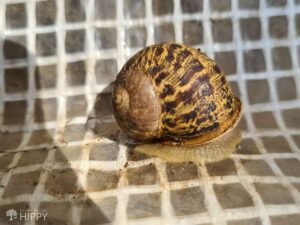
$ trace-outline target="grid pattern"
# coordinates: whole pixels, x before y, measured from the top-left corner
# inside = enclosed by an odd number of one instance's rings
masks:
[[[300,2],[296,0],[226,0],[222,1],[208,0],[88,0],[84,1],[76,0],[8,0],[0,2],[0,128],[0,224],[7,224],[6,210],[12,208],[22,210],[48,210],[48,223],[89,224],[219,224],[296,224],[300,219],[300,37]],[[226,74],[235,92],[244,104],[244,115],[240,124],[243,136],[241,148],[227,160],[218,163],[203,165],[184,163],[171,163],[135,152],[124,142],[114,121],[110,101],[111,83],[127,59],[137,51],[147,45],[163,41],[184,42],[202,50],[215,59]],[[26,224],[43,224],[39,221],[27,221]]]

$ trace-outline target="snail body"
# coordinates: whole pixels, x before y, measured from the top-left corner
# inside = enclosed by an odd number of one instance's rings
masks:
[[[147,143],[138,145],[135,147],[135,151],[151,156],[158,157],[170,162],[192,162],[196,164],[201,164],[218,162],[230,157],[230,155],[236,151],[241,141],[241,133],[238,128],[235,128],[216,138],[211,141],[203,143],[200,145],[177,145],[173,146],[159,143]]]
[[[213,60],[200,51],[184,44],[168,43],[163,43],[146,47],[133,56],[129,60],[123,67],[117,76],[113,93],[112,99],[115,117],[118,124],[123,131],[131,138],[141,141],[149,141],[158,140],[167,144],[182,144],[193,145],[208,142],[230,130],[236,125],[241,115],[241,103],[239,99],[233,96],[231,89],[223,73]]]

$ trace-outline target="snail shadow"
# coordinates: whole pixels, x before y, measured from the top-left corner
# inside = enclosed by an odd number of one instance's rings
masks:
[[[3,47],[3,54],[5,59],[0,65],[3,69],[5,96],[0,97],[3,110],[0,115],[2,122],[0,132],[0,224],[25,224],[26,221],[16,220],[10,221],[6,214],[8,210],[13,209],[18,212],[29,210],[35,211],[44,210],[48,213],[46,220],[37,220],[35,224],[73,224],[75,220],[77,224],[109,224],[115,218],[116,200],[109,197],[95,201],[89,197],[87,192],[97,188],[97,182],[89,187],[90,183],[93,178],[101,176],[101,171],[97,171],[90,176],[90,171],[85,175],[80,175],[79,167],[71,167],[72,163],[79,165],[81,160],[82,152],[84,146],[68,147],[68,143],[62,145],[54,139],[56,127],[50,128],[46,126],[57,119],[58,98],[35,94],[48,88],[55,89],[59,74],[56,74],[56,65],[42,66],[36,65],[34,69],[34,84],[30,84],[29,61],[35,62],[36,56],[31,54],[25,46],[22,39],[6,39],[0,41]],[[105,104],[101,101],[95,105],[95,109],[101,108],[104,113],[98,116],[100,121],[107,113]],[[88,176],[86,184],[80,183]],[[74,209],[81,209],[74,213]],[[87,124],[82,124],[83,128]],[[75,128],[74,133],[78,133]],[[33,122],[34,126],[29,122]]]
[[[86,124],[87,129],[92,130],[93,134],[99,138],[104,138],[109,139],[113,141],[118,141],[119,137],[120,130],[114,118],[112,103],[111,94],[112,91],[114,86],[114,82],[112,82],[106,86],[102,91],[102,92],[97,95],[91,112],[89,112],[88,117]]]

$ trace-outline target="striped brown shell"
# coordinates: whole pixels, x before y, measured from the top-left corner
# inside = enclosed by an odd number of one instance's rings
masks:
[[[157,139],[165,142],[193,144],[197,144],[209,141],[223,134],[228,130],[235,126],[240,117],[242,104],[238,98],[234,97],[231,89],[223,73],[213,60],[200,51],[184,44],[168,43],[163,43],[146,47],[133,56],[124,66],[119,73],[116,80],[112,99],[114,110],[116,120],[122,130],[130,137],[139,140],[150,140]]]

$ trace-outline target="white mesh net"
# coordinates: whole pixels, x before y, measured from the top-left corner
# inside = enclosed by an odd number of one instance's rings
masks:
[[[63,224],[254,224],[298,224],[300,220],[300,10],[299,0],[224,0],[220,1],[210,0],[83,0],[40,0],[5,0],[0,2],[0,181],[0,224],[11,224],[21,220],[9,221],[6,210],[46,210],[48,223]],[[201,166],[185,163],[171,163],[132,152],[130,147],[118,142],[118,130],[112,114],[110,102],[111,83],[126,60],[145,45],[165,41],[184,42],[202,50],[217,61],[244,104],[244,115],[240,125],[243,136],[242,148],[228,159],[219,163]],[[22,221],[27,224],[43,224],[37,220]]]

